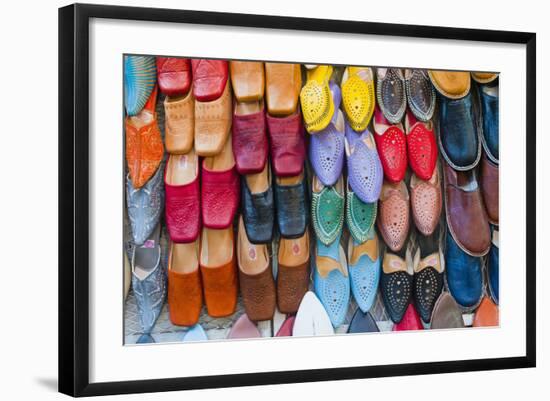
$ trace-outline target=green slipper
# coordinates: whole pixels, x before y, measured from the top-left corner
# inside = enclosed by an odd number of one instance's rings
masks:
[[[326,245],[331,245],[342,231],[344,219],[344,207],[345,203],[343,181],[341,176],[334,186],[324,186],[318,178],[314,176],[312,182],[312,194],[311,209],[313,225],[315,233],[320,242]]]
[[[358,243],[362,243],[368,240],[369,232],[375,223],[377,214],[377,202],[371,203],[365,203],[357,197],[351,188],[348,182],[347,194],[346,217],[346,222],[349,230],[354,239]]]

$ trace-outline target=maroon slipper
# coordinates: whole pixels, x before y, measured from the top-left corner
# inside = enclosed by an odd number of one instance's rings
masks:
[[[167,96],[183,96],[187,94],[191,85],[191,67],[189,59],[183,58],[161,57],[156,57],[158,82],[161,92]]]
[[[208,102],[220,98],[224,90],[228,80],[228,65],[227,61],[203,59],[193,59],[191,61],[193,78],[193,94],[196,100],[200,102]]]
[[[297,176],[302,172],[305,156],[304,129],[302,123],[301,113],[298,109],[294,114],[286,117],[275,117],[267,114],[267,124],[270,138],[272,162],[276,175],[280,177],[291,176]]]

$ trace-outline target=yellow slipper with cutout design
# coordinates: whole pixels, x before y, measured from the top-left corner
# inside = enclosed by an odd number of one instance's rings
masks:
[[[375,91],[372,68],[367,67],[347,67],[342,78],[342,99],[343,107],[351,127],[354,131],[361,132],[366,129],[373,115],[375,104]]]
[[[307,84],[301,89],[300,98],[305,127],[309,133],[319,132],[328,126],[333,116],[335,110],[331,92],[329,87],[329,83],[333,70],[333,66],[321,65],[316,68],[307,71]]]

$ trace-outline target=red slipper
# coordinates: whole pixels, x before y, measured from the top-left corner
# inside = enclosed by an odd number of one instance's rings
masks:
[[[157,66],[158,82],[161,92],[167,96],[183,96],[188,93],[191,83],[191,67],[189,59],[183,58],[161,57],[157,57]]]
[[[206,102],[213,101],[221,97],[228,80],[228,62],[220,60],[200,59],[192,59],[191,61],[193,78],[193,94],[196,100],[200,102]]]
[[[423,330],[423,326],[419,316],[417,312],[412,303],[408,307],[404,315],[402,321],[394,325],[392,331],[420,330]]]
[[[404,179],[407,166],[407,157],[406,138],[401,123],[396,125],[391,125],[377,105],[374,114],[374,123],[375,139],[379,156],[384,170],[384,174],[389,181],[394,182],[398,182]]]
[[[245,107],[246,103],[237,104],[234,110],[232,128],[232,146],[236,164],[237,171],[242,175],[253,174],[263,171],[267,160],[268,147],[268,143],[266,131],[265,112],[263,102],[260,104],[255,103],[254,107],[250,106]]]
[[[294,114],[286,117],[275,117],[267,114],[267,122],[270,139],[271,149],[271,156],[272,162],[276,175],[280,177],[296,176],[301,173],[304,165],[305,155],[304,131],[301,114],[298,109]]]
[[[275,337],[279,337],[292,336],[293,326],[294,326],[295,316],[288,316],[281,326],[275,336]]]
[[[437,146],[433,130],[433,125],[431,121],[423,122],[417,120],[410,110],[407,110],[405,120],[407,146],[409,162],[410,166],[417,176],[423,180],[430,180],[433,174],[437,159],[438,153]]]

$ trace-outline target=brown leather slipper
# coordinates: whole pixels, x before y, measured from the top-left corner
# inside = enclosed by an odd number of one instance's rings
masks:
[[[196,151],[199,156],[212,156],[218,154],[223,147],[230,133],[232,121],[232,99],[229,80],[220,98],[209,102],[203,102],[195,101],[195,147]]]
[[[294,313],[297,311],[301,301],[308,289],[310,280],[309,273],[310,245],[309,247],[309,234],[307,228],[305,233],[302,237],[295,239],[280,238],[278,257],[277,296],[278,309],[281,313]]]
[[[302,84],[301,71],[300,64],[270,63],[265,63],[266,85],[266,99],[269,114],[275,116],[282,116],[289,115],[295,112],[297,108],[299,95]]]
[[[235,96],[239,102],[246,102],[257,101],[263,98],[265,85],[264,68],[263,62],[252,62],[230,61],[229,66],[230,68],[231,80]]]

